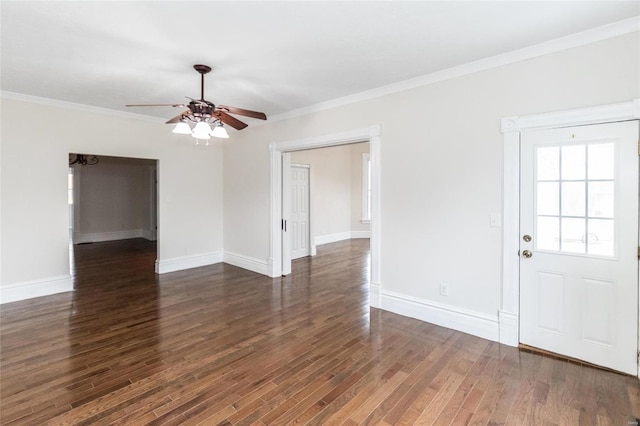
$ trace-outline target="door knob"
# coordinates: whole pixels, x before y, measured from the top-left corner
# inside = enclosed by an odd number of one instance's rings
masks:
[[[533,238],[529,235],[525,235],[524,234],[523,239],[526,242],[530,242],[532,239]]]
[[[526,258],[531,258],[532,256],[532,252],[529,250],[524,250],[522,253],[522,255]]]

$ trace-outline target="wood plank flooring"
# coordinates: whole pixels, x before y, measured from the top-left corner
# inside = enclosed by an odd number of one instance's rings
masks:
[[[355,240],[320,246],[316,257],[295,260],[291,276],[274,280],[228,265],[221,264],[157,276],[152,272],[156,246],[142,239],[75,246],[75,292],[1,305],[1,351],[0,420],[3,425],[130,424],[280,425],[295,424],[357,425],[362,424],[403,425],[418,424],[629,425],[632,415],[640,416],[640,389],[637,379],[531,353],[369,307],[367,293],[368,240]]]

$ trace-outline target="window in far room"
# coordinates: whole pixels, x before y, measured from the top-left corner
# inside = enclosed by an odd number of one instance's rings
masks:
[[[72,167],[69,167],[68,171],[67,182],[67,190],[68,194],[67,196],[68,200],[69,212],[69,228],[71,229],[73,225],[73,206],[74,202],[73,187],[74,176]]]

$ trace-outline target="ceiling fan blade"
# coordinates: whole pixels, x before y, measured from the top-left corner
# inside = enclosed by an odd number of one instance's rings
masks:
[[[184,104],[127,104],[126,107],[149,107],[162,106],[181,107],[186,107],[186,105]]]
[[[229,113],[260,119],[264,120],[268,119],[265,113],[235,107],[220,105],[218,105],[217,108]]]
[[[217,118],[224,123],[238,130],[243,129],[249,125],[229,115],[223,111],[217,110],[212,115]]]
[[[184,116],[187,116],[191,114],[191,110],[187,110],[183,112],[174,117],[166,122],[165,124],[171,124],[179,122]]]

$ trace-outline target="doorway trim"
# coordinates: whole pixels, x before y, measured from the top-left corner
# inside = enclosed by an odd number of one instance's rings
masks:
[[[502,283],[501,306],[499,313],[499,342],[513,347],[519,345],[519,258],[518,254],[520,234],[519,230],[520,216],[519,204],[520,196],[520,136],[522,132],[545,129],[633,120],[640,119],[640,98],[633,101],[546,113],[505,117],[501,118],[501,131],[503,135],[503,218],[502,251]]]
[[[282,270],[282,247],[281,230],[282,208],[282,154],[287,152],[365,142],[370,142],[372,199],[371,242],[371,271],[369,291],[371,307],[380,307],[380,159],[381,149],[380,124],[344,132],[308,138],[278,142],[270,144],[270,175],[271,179],[270,194],[271,209],[270,216],[270,256],[268,260],[268,275],[273,278],[281,276]]]

